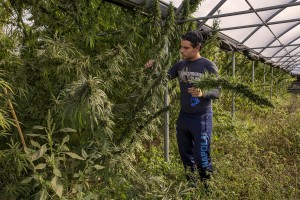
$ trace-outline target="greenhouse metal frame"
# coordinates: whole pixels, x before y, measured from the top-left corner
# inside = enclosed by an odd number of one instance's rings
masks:
[[[183,20],[178,20],[177,23],[183,23],[189,21],[197,21],[199,29],[203,34],[218,30],[220,40],[222,41],[221,48],[227,51],[238,52],[242,52],[252,61],[258,60],[271,66],[282,69],[288,72],[293,76],[300,76],[300,0],[234,0],[203,0],[198,7],[192,18]],[[154,0],[146,1],[141,0],[106,0],[125,7],[144,9],[146,13],[148,8],[150,8]],[[173,1],[165,0],[160,2],[160,6],[162,11],[162,15],[165,16],[169,4],[172,3],[175,8],[175,13],[179,13],[183,6],[183,0],[175,0]],[[214,20],[219,20],[219,27],[214,31],[212,27]]]

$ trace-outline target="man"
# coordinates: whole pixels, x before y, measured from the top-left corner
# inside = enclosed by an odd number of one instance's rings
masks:
[[[180,97],[180,105],[181,109],[178,117],[176,131],[179,152],[186,172],[187,179],[193,181],[193,173],[196,169],[199,173],[201,179],[207,187],[206,180],[209,179],[213,171],[210,153],[210,146],[212,131],[212,119],[213,115],[212,106],[212,99],[216,99],[219,95],[219,91],[218,89],[205,92],[198,88],[194,87],[195,82],[201,79],[201,77],[206,73],[211,73],[218,76],[217,68],[214,63],[201,56],[199,52],[202,48],[203,38],[201,34],[197,31],[189,31],[181,37],[181,41],[180,52],[183,59],[175,64],[174,64],[168,72],[169,78],[172,79],[178,77],[179,81],[181,94]],[[154,62],[153,60],[149,60],[145,66],[150,68]]]

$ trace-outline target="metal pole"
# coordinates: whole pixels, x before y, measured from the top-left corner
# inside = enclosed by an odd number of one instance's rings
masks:
[[[270,94],[270,101],[272,99],[273,85],[273,69],[275,68],[271,67],[271,81]]]
[[[275,83],[276,91],[276,96],[278,96],[279,92],[279,83],[277,82],[279,82],[277,78]]]
[[[263,86],[264,84],[263,88],[265,92],[266,77],[266,64],[264,64],[264,68],[263,81]]]
[[[169,111],[167,111],[165,112],[164,123],[164,158],[165,162],[169,162]],[[164,103],[165,107],[169,106],[169,99],[168,84],[166,83],[164,95]],[[165,54],[168,55],[169,51],[169,46],[166,44],[169,44],[167,37],[165,37]]]
[[[252,86],[254,89],[255,75],[255,61],[252,61]],[[251,112],[253,110],[253,106],[252,102],[250,103],[251,107]]]
[[[169,162],[169,111],[167,111],[165,112],[164,125],[164,160],[167,162]],[[164,96],[164,103],[165,107],[169,106],[169,99],[168,88],[166,85]]]
[[[232,52],[232,76],[234,80],[235,78],[235,64],[236,66],[235,57],[235,52]],[[232,98],[232,118],[234,118],[235,110],[235,94],[233,91]]]
[[[254,85],[255,79],[255,61],[252,61],[252,85]]]

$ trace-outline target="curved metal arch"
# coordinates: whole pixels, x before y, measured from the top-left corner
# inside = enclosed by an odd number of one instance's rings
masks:
[[[286,43],[288,44],[284,46],[287,46],[293,43],[293,42],[298,40],[299,38],[300,40],[300,36],[296,38],[288,43]],[[283,48],[279,50],[276,52],[276,53],[271,56],[271,57],[275,57],[277,53],[278,54],[281,50],[282,52]],[[300,45],[297,45],[296,48],[295,48],[292,50],[290,51],[292,52],[300,47]],[[277,61],[277,62],[282,60],[282,58]],[[300,21],[299,24],[297,25],[300,25]],[[291,57],[293,57],[292,55]]]
[[[284,62],[283,64],[291,59],[295,60],[299,58],[297,57],[293,56],[289,58],[285,61]],[[294,51],[300,48],[300,47],[297,48],[293,50]],[[297,54],[294,55],[296,55],[300,54],[300,50]]]

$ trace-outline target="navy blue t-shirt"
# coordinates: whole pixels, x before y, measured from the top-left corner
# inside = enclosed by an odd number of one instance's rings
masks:
[[[181,111],[188,113],[194,113],[201,112],[208,109],[212,109],[212,99],[216,99],[219,95],[219,91],[218,89],[207,91],[206,90],[202,97],[194,97],[188,92],[188,88],[193,87],[195,82],[201,79],[201,77],[206,73],[212,73],[218,75],[218,70],[215,64],[209,60],[203,57],[201,57],[194,61],[181,60],[172,66],[168,72],[170,79],[174,79],[174,78],[178,77],[181,91],[180,98]]]

